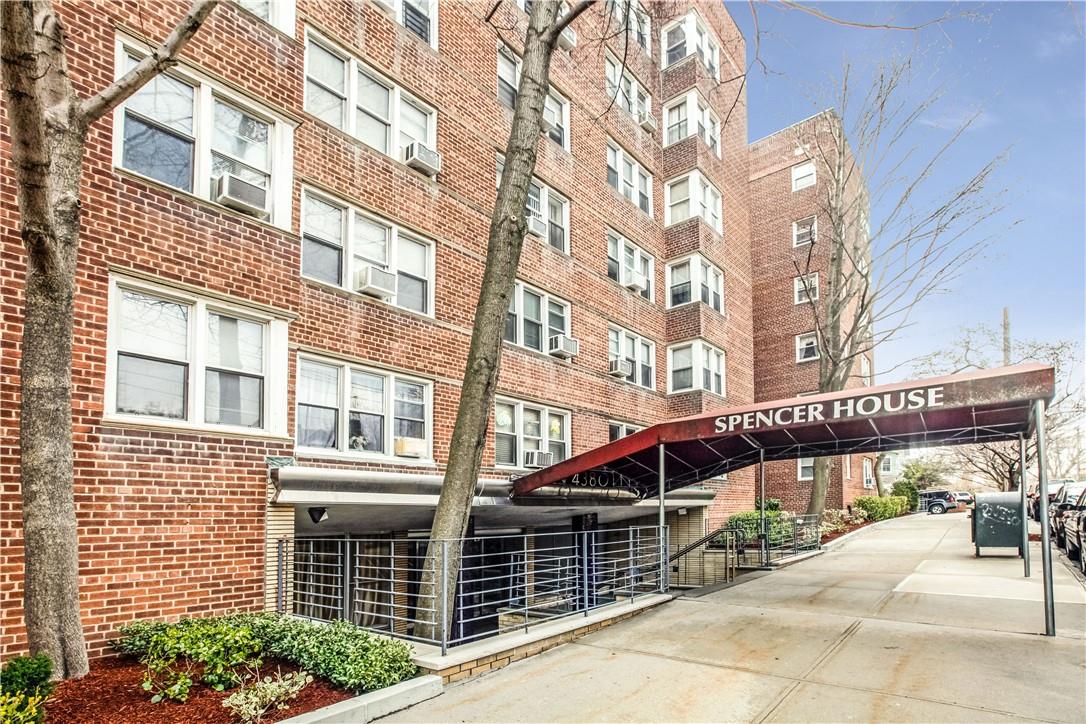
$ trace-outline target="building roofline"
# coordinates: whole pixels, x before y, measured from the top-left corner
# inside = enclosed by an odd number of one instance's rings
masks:
[[[822,115],[829,113],[835,113],[835,108],[831,106],[793,123],[748,143],[749,146],[753,146],[756,144],[773,137],[807,122]]]

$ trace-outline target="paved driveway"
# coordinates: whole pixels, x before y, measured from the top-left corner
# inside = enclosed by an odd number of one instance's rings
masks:
[[[390,717],[389,721],[433,722],[670,721],[1084,721],[1086,711],[1086,590],[1068,570],[1056,565],[1057,638],[1044,638],[1038,549],[1034,549],[1034,577],[1023,580],[1021,561],[1014,557],[973,559],[965,514],[911,516],[870,529],[822,555],[712,594],[682,597],[635,618],[488,675],[447,688],[441,696]]]

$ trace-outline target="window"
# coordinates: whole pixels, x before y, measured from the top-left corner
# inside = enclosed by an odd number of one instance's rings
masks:
[[[865,356],[859,356],[860,366],[860,374],[862,385],[871,385],[873,380],[872,381],[871,365],[870,360]]]
[[[608,230],[608,258],[607,271],[609,278],[636,292],[649,301],[653,300],[654,274],[654,258],[640,247],[616,232]]]
[[[528,222],[528,232],[545,239],[552,247],[564,253],[569,254],[569,201],[555,190],[549,187],[534,176],[530,183],[525,212]],[[497,159],[496,188],[500,185],[505,161],[500,155]]]
[[[818,359],[820,355],[818,344],[818,340],[817,333],[812,332],[795,336],[796,352],[796,359],[797,363],[810,361]]]
[[[144,282],[114,277],[110,282],[109,367],[107,378],[107,414],[138,420],[157,419],[168,424],[195,425],[284,433],[286,375],[284,367],[286,350],[286,322],[235,304],[209,299]]]
[[[872,459],[867,457],[862,458],[863,472],[863,483],[864,487],[869,489],[875,487],[875,483],[873,465]]]
[[[570,445],[570,412],[508,399],[499,398],[495,403],[495,465],[519,468],[524,467],[524,452],[541,450],[552,452],[554,464],[569,457]]]
[[[816,182],[816,177],[815,166],[813,162],[809,161],[791,167],[792,191],[795,192],[813,186]]]
[[[497,97],[501,103],[511,109],[514,109],[519,86],[520,60],[508,47],[502,45],[498,47],[497,60]]]
[[[402,162],[407,145],[417,142],[436,150],[436,112],[431,108],[344,51],[334,50],[331,43],[317,39],[313,32],[307,30],[305,108],[307,112],[352,135],[377,151]],[[402,0],[406,8],[409,0]]]
[[[801,304],[819,300],[819,277],[817,272],[794,278],[794,304]]]
[[[295,0],[235,0],[236,4],[288,35],[293,37],[295,32]]]
[[[817,234],[817,217],[812,216],[807,218],[796,221],[792,223],[793,242],[793,246],[797,247],[814,242]]]
[[[700,137],[715,155],[720,156],[720,122],[715,112],[696,90],[692,90],[684,95],[671,101],[664,109],[666,128],[665,147],[693,135]]]
[[[526,285],[518,280],[515,284],[508,311],[503,337],[506,341],[541,352],[547,352],[549,337],[562,334],[568,335],[570,328],[570,307],[569,303]]]
[[[607,0],[607,8],[616,23],[619,30],[624,30],[637,45],[647,53],[651,54],[651,29],[649,17],[638,2],[632,1],[628,3],[624,0]],[[627,8],[630,10],[627,19]],[[618,43],[624,42],[619,38]],[[612,32],[609,28],[607,32]]]
[[[664,26],[662,33],[663,41],[666,50],[664,58],[664,68],[671,66],[689,55],[697,55],[711,77],[719,81],[719,45],[707,26],[696,12],[690,11],[683,17]]]
[[[624,149],[613,142],[608,141],[608,183],[617,191],[651,217],[652,213],[652,179],[648,172],[631,156]]]
[[[341,453],[357,453],[404,458],[430,459],[430,411],[432,403],[431,383],[426,381],[394,373],[362,367],[357,365],[307,357],[299,357],[296,388],[297,406],[296,438],[297,446],[311,452],[320,450]]]
[[[844,476],[847,480],[852,478],[852,471],[851,456],[846,455],[842,458],[844,462]]]
[[[438,0],[396,0],[397,20],[409,31],[433,47],[437,48],[437,6]]]
[[[668,182],[665,187],[665,225],[677,224],[694,216],[700,216],[708,225],[719,233],[723,233],[722,224],[722,201],[720,192],[700,172],[696,171]]]
[[[613,421],[609,421],[608,425],[609,437],[609,443],[630,435],[645,428],[627,423]]]
[[[726,395],[726,357],[723,351],[702,340],[696,340],[691,342],[673,346],[668,349],[669,373],[669,393],[700,389],[720,395]]]
[[[606,89],[608,96],[615,99],[615,104],[636,118],[643,112],[652,113],[651,96],[645,88],[633,75],[628,69],[624,69],[618,60],[608,54],[606,58],[605,76],[606,80]]]
[[[883,458],[881,465],[881,471],[885,473],[893,473],[893,464],[894,458],[888,455]]]
[[[219,178],[227,173],[237,177],[234,193],[241,187],[252,214],[287,229],[291,219],[290,193],[292,182],[292,124],[268,111],[254,107],[250,101],[201,77],[196,71],[180,68],[156,76],[118,108],[115,117],[115,137],[122,141],[115,145],[115,164],[152,180],[217,202]],[[118,44],[119,74],[137,64],[144,51],[122,42]]]
[[[803,457],[797,459],[797,479],[801,481],[812,480],[814,479],[814,471],[815,465],[813,457]]]
[[[564,149],[569,150],[569,137],[568,133],[569,123],[569,103],[565,98],[552,89],[550,89],[544,101],[544,120],[549,126],[546,131],[548,137]]]
[[[668,266],[668,292],[667,307],[673,307],[699,300],[719,312],[723,312],[723,294],[724,278],[721,270],[699,255],[694,255],[672,263]]]
[[[396,276],[396,290],[388,301],[399,307],[424,314],[432,315],[434,266],[432,244],[378,217],[369,215],[346,203],[304,188],[302,207],[302,274],[306,277],[354,291],[358,290],[362,275],[369,266]]]
[[[626,379],[630,383],[650,389],[655,389],[655,343],[634,333],[619,327],[613,326],[608,329],[608,342],[609,360],[624,359],[630,362],[632,371]]]

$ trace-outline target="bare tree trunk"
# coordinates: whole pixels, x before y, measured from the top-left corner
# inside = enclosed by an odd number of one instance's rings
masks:
[[[883,479],[881,469],[883,463],[887,456],[887,452],[880,452],[876,457],[874,464],[874,473],[877,491],[879,497],[888,497],[892,492],[887,489]]]
[[[197,1],[166,43],[114,84],[86,102],[74,92],[67,71],[64,30],[49,0],[19,0],[0,3],[0,51],[7,117],[10,126],[21,235],[27,253],[21,359],[20,461],[24,546],[24,614],[30,651],[49,655],[57,678],[80,677],[88,672],[88,661],[80,618],[77,521],[74,500],[71,393],[71,363],[74,291],[80,229],[80,183],[88,125],[110,111],[165,67],[208,15],[218,0]]]
[[[420,598],[434,602],[432,614],[418,629],[419,637],[436,639],[440,633],[440,577],[444,568],[446,579],[446,629],[451,628],[455,607],[455,594],[461,559],[460,540],[466,532],[487,436],[488,424],[498,377],[503,329],[527,227],[525,208],[541,132],[544,101],[547,93],[550,62],[558,34],[592,3],[583,1],[557,21],[559,2],[536,2],[532,7],[524,47],[519,88],[497,198],[491,221],[486,260],[456,419],[450,443],[448,463],[431,531],[431,541],[450,541],[445,546],[431,542],[425,559]]]

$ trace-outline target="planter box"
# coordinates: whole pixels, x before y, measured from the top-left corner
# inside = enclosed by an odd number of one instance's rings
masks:
[[[362,724],[392,713],[434,697],[442,693],[443,687],[441,676],[425,675],[407,680],[387,688],[365,694],[284,720],[281,724]]]

